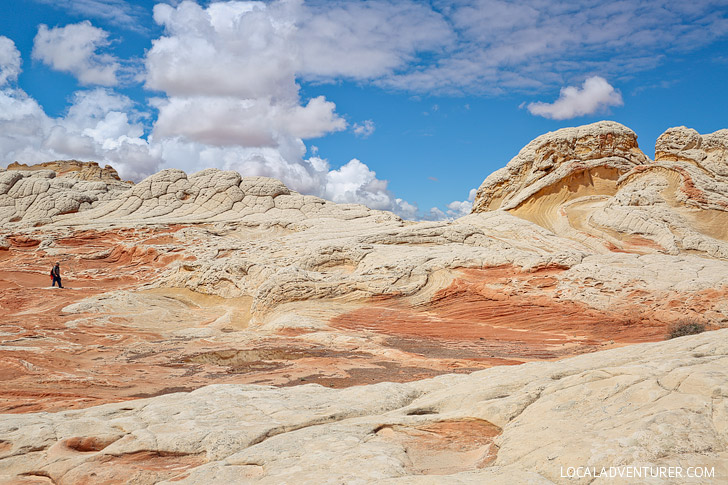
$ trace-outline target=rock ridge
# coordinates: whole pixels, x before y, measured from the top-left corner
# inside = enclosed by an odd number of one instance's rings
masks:
[[[121,181],[117,171],[110,165],[105,165],[102,169],[97,162],[83,162],[76,160],[56,160],[58,161],[44,162],[30,165],[17,162],[13,162],[7,166],[7,170],[33,171],[36,170],[53,170],[57,176],[61,176],[88,181],[117,182]],[[131,185],[131,182],[126,182]]]
[[[649,160],[638,148],[635,133],[615,122],[601,122],[576,128],[567,128],[539,137],[529,144],[506,166],[487,177],[479,189],[473,205],[473,213],[501,210],[536,223],[562,236],[579,241],[598,251],[626,250],[632,252],[658,251],[673,254],[694,250],[718,258],[728,258],[728,233],[723,229],[728,221],[728,129],[705,135],[685,127],[670,128],[656,140],[656,161]]]

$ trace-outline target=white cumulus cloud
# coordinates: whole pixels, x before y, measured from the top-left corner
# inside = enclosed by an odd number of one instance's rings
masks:
[[[581,88],[570,86],[562,88],[558,99],[552,103],[536,102],[528,104],[527,108],[531,114],[552,119],[562,120],[592,114],[611,106],[622,106],[623,102],[621,94],[603,78],[598,76],[586,78]]]
[[[196,3],[185,1],[174,7],[164,4],[154,6],[154,20],[165,28],[165,35],[154,41],[146,56],[146,86],[151,89],[162,91],[172,96],[232,96],[240,98],[261,98],[272,94],[293,100],[299,94],[295,80],[295,46],[291,42],[289,32],[295,28],[291,20],[286,21],[284,14],[278,11],[288,9],[286,2],[276,2],[270,5],[252,2],[218,2],[204,8]]]
[[[461,201],[453,201],[447,204],[445,211],[437,207],[431,208],[429,212],[425,215],[424,219],[431,220],[435,220],[456,219],[470,214],[477,191],[478,189],[474,188],[469,191],[467,200]]]
[[[326,176],[323,194],[328,199],[341,203],[364,203],[368,206],[375,209],[392,209],[392,195],[387,189],[387,181],[377,179],[374,171],[370,170],[368,166],[357,159],[353,159],[346,164],[336,170],[329,171]]]
[[[340,168],[322,173],[324,181],[321,196],[338,203],[352,203],[363,204],[374,209],[391,211],[406,219],[416,219],[418,210],[417,205],[396,197],[388,188],[388,181],[377,178],[376,173],[358,159],[353,159]]]
[[[231,97],[197,96],[195,97],[174,97],[157,101],[159,113],[154,129],[154,136],[161,139],[166,138],[182,137],[188,140],[217,146],[236,145],[251,147],[278,146],[285,137],[305,139],[319,137],[330,132],[342,130],[346,127],[346,122],[335,113],[335,105],[322,97],[312,98],[305,106],[294,103],[273,103],[270,98],[242,99]]]
[[[458,218],[467,215],[471,212],[473,203],[477,192],[477,188],[472,188],[469,192],[467,200],[461,201],[453,201],[447,204],[447,215],[451,218]]]
[[[118,84],[117,73],[120,65],[115,58],[108,54],[98,53],[99,49],[109,46],[108,33],[102,29],[95,27],[88,21],[78,23],[60,27],[50,28],[42,23],[39,27],[34,42],[32,53],[33,58],[41,61],[56,70],[72,74],[84,85],[91,85],[114,86]]]
[[[145,58],[146,87],[164,93],[153,102],[159,113],[152,130],[151,144],[160,148],[163,165],[193,171],[209,167],[239,170],[242,174],[276,177],[296,191],[321,196],[341,203],[360,203],[376,209],[392,210],[404,217],[415,218],[417,206],[397,198],[365,163],[355,159],[332,171],[328,161],[315,155],[306,159],[305,140],[346,129],[348,124],[336,111],[336,105],[322,96],[301,100],[297,79],[332,76],[363,77],[378,75],[405,63],[418,41],[427,44],[428,34],[413,26],[404,28],[407,14],[424,21],[438,16],[414,3],[373,2],[369,4],[333,2],[325,6],[310,6],[296,0],[270,2],[215,2],[206,7],[186,0],[175,6],[160,4],[154,7],[154,18],[164,29],[164,35],[154,41]],[[374,121],[368,120],[350,127],[355,135],[365,137],[374,131]],[[397,27],[387,24],[387,16],[392,16],[405,35],[396,42],[390,42]]]
[[[21,71],[21,58],[20,53],[12,40],[4,36],[0,36],[0,87],[16,80]]]
[[[376,173],[360,160],[353,159],[338,169],[332,169],[328,161],[315,155],[305,159],[307,150],[303,140],[346,128],[346,121],[335,112],[335,104],[320,96],[301,102],[294,82],[292,86],[268,85],[260,93],[215,94],[202,87],[194,94],[159,96],[150,102],[159,112],[148,137],[143,123],[150,115],[143,107],[141,113],[130,99],[105,88],[78,91],[74,94],[71,105],[64,115],[56,118],[49,117],[35,100],[20,89],[0,90],[0,151],[6,164],[15,160],[26,163],[73,158],[113,164],[123,178],[138,180],[163,168],[180,168],[190,173],[209,167],[238,171],[244,175],[258,175],[278,178],[298,192],[317,195],[342,203],[361,203],[373,208],[393,211],[403,217],[415,218],[418,206],[396,197],[387,187],[388,182],[377,178]],[[9,53],[8,60],[0,64],[11,79],[19,69],[20,58],[12,41],[0,42],[0,48]],[[209,23],[209,17],[203,16],[197,21]]]
[[[366,120],[360,123],[354,123],[352,126],[352,130],[355,135],[362,138],[366,138],[370,136],[374,133],[375,129],[375,123],[371,120]]]
[[[144,130],[142,124],[134,117],[135,109],[130,99],[103,88],[75,92],[71,106],[63,116],[56,118],[49,117],[35,100],[20,89],[10,89],[0,90],[0,153],[5,164],[14,161],[30,163],[61,159],[92,160],[113,165],[124,179],[138,179],[158,170],[162,162],[159,147],[151,145],[143,136]]]
[[[267,83],[291,85],[290,79],[327,82],[345,78],[408,91],[455,93],[469,92],[497,94],[512,90],[538,92],[561,83],[565,74],[572,76],[597,71],[610,78],[659,66],[666,52],[686,52],[708,44],[728,34],[727,5],[713,0],[693,0],[687,8],[684,3],[649,0],[596,6],[592,0],[524,0],[516,3],[499,0],[471,0],[420,2],[408,0],[306,0],[261,2],[212,2],[207,8],[189,1],[155,7],[154,18],[170,35],[156,40],[148,58],[156,64],[147,81],[149,87],[183,95],[205,83],[209,92],[231,94],[265,89]],[[180,79],[179,73],[187,69],[187,62],[177,62],[182,51],[186,60],[207,66]],[[215,76],[218,67],[225,72],[247,75]]]

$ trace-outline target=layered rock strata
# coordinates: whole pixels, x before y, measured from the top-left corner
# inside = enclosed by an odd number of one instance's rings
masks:
[[[57,483],[127,479],[155,483],[162,480],[280,482],[374,480],[426,483],[430,474],[435,482],[561,481],[555,465],[668,464],[673,460],[725,469],[724,402],[725,330],[640,348],[628,345],[663,340],[674,323],[702,324],[712,330],[728,324],[728,263],[723,252],[725,130],[704,136],[683,128],[670,129],[658,140],[655,163],[640,153],[634,132],[610,122],[552,133],[534,141],[480,189],[473,214],[454,221],[412,222],[358,205],[343,205],[296,193],[277,180],[214,170],[194,174],[167,169],[133,186],[119,181],[84,181],[62,167],[0,171],[0,312],[0,412],[0,456],[0,473],[8,480],[52,480]],[[66,290],[49,288],[49,268],[60,260]],[[312,443],[315,459],[302,459],[301,443]],[[703,431],[687,437],[687,427]]]
[[[15,162],[8,165],[7,170],[31,171],[38,170],[52,170],[58,176],[88,181],[98,181],[114,183],[121,180],[117,172],[112,166],[108,165],[101,167],[95,162],[83,162],[75,160],[70,160],[64,161],[60,160],[30,165]],[[131,182],[126,183],[131,184]]]
[[[668,129],[656,142],[656,161],[648,160],[638,148],[635,133],[613,122],[601,122],[583,127],[562,129],[535,139],[504,167],[485,179],[478,192],[473,207],[474,212],[501,210],[534,222],[562,236],[579,241],[600,252],[616,249],[634,252],[662,252],[673,254],[693,251],[724,259],[728,257],[728,198],[728,130],[721,130],[709,135],[700,135],[696,131],[683,127]]]
[[[209,169],[189,175],[180,170],[167,169],[149,177],[136,185],[113,201],[78,215],[59,219],[58,222],[68,225],[93,222],[122,224],[181,223],[209,223],[229,221],[242,221],[254,225],[266,224],[285,225],[316,217],[332,217],[336,219],[354,219],[375,215],[384,220],[397,218],[390,213],[379,211],[372,211],[361,205],[334,204],[314,196],[305,196],[290,190],[278,180],[265,177],[242,177],[238,172]]]
[[[590,354],[557,362],[488,369],[468,375],[450,375],[404,384],[384,383],[335,391],[315,384],[283,389],[263,386],[213,385],[198,390],[75,411],[7,416],[0,423],[0,476],[5,480],[47,479],[59,484],[91,481],[150,483],[551,483],[612,483],[608,477],[572,479],[563,474],[570,468],[587,467],[600,471],[614,466],[650,474],[643,483],[673,482],[659,475],[660,468],[681,467],[681,483],[718,483],[728,476],[728,394],[724,385],[728,379],[728,329],[706,334]],[[687,478],[688,468],[701,469],[701,478]]]
[[[549,205],[566,202],[575,196],[613,194],[616,190],[617,179],[635,166],[648,163],[648,159],[638,147],[636,134],[631,130],[615,122],[605,121],[574,128],[566,128],[538,137],[521,150],[507,165],[488,176],[478,190],[473,205],[473,213],[499,209],[508,210],[518,209],[530,200],[548,199]],[[542,215],[546,211],[536,208],[531,212],[538,212]]]
[[[309,217],[299,210],[294,221],[265,216],[274,209],[245,216],[238,222],[196,223],[180,215],[182,204],[173,220],[188,223],[166,224],[162,216],[149,216],[153,222],[144,223],[145,206],[119,226],[102,216],[83,222],[81,215],[97,213],[95,209],[62,217],[74,225],[57,223],[5,232],[0,302],[4,312],[2,356],[4,383],[1,409],[12,413],[75,407],[200,387],[212,383],[254,383],[288,385],[316,382],[337,388],[379,381],[406,381],[452,372],[469,372],[491,366],[561,358],[600,349],[665,338],[669,324],[687,318],[716,328],[728,321],[725,287],[728,282],[728,262],[695,255],[595,253],[586,246],[502,211],[474,214],[453,222],[407,223],[393,216],[364,208],[326,203]],[[48,289],[50,265],[61,260],[67,292]],[[118,210],[125,202],[113,201],[106,206]],[[276,200],[289,194],[262,196]]]

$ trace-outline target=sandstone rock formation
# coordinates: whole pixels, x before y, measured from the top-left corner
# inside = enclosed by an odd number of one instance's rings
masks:
[[[472,214],[454,221],[414,222],[358,205],[343,205],[296,193],[277,180],[211,169],[191,174],[167,169],[134,185],[118,181],[83,181],[84,167],[65,173],[47,169],[0,170],[0,413],[0,481],[72,483],[109,480],[280,483],[284,482],[561,483],[560,466],[660,465],[711,466],[726,477],[725,376],[727,329],[662,343],[673,323],[701,323],[711,330],[728,326],[728,258],[724,248],[726,130],[703,136],[684,128],[669,129],[657,142],[657,161],[649,161],[637,147],[635,133],[616,123],[606,122],[540,136],[480,187]],[[60,260],[66,291],[49,288],[49,267]]]
[[[208,169],[187,176],[182,170],[167,169],[149,177],[109,203],[74,217],[64,218],[58,221],[67,224],[98,222],[130,224],[138,223],[149,224],[157,222],[166,223],[193,223],[230,221],[243,222],[255,225],[264,224],[287,225],[307,218],[332,217],[339,219],[352,219],[375,215],[381,219],[398,219],[390,213],[372,211],[361,205],[334,204],[318,197],[302,195],[291,191],[278,180],[264,177],[243,177],[237,172]]]
[[[610,480],[565,479],[563,470],[569,467],[683,467],[706,467],[714,478],[691,480],[685,477],[679,483],[717,483],[728,475],[728,392],[728,329],[655,344],[645,344],[580,356],[558,362],[494,368],[467,375],[451,375],[404,384],[384,383],[336,391],[315,384],[283,389],[265,386],[213,385],[198,390],[74,411],[8,416],[0,422],[0,477],[6,480],[44,477],[60,484],[94,481],[149,483],[483,483],[606,483]],[[648,479],[642,483],[665,482]]]
[[[728,212],[728,129],[701,136],[696,131],[682,127],[668,129],[656,142],[656,161],[649,161],[638,149],[634,132],[616,123],[601,122],[582,127],[564,129],[539,137],[522,150],[507,166],[486,178],[478,191],[473,208],[474,212],[501,210],[534,222],[562,236],[579,241],[600,252],[610,251],[614,248],[636,252],[658,251],[673,254],[694,250],[718,258],[728,258],[728,234],[725,230]]]
[[[38,225],[50,223],[55,216],[77,212],[93,207],[102,201],[114,199],[129,188],[130,184],[121,182],[113,169],[101,169],[95,164],[91,165],[80,162],[52,162],[29,167],[12,163],[7,170],[0,169],[0,222],[4,225],[16,222]],[[45,166],[56,168],[59,172]]]
[[[697,131],[684,127],[669,128],[656,141],[655,161],[679,161],[691,163],[711,173],[721,176],[728,176],[728,167],[725,166],[728,159],[728,129],[720,130],[708,135],[700,135]]]
[[[682,127],[668,130],[658,138],[656,145],[656,160],[654,164],[642,167],[628,174],[621,180],[619,193],[600,210],[594,213],[593,221],[610,230],[629,235],[636,234],[650,241],[663,251],[676,254],[682,251],[698,251],[722,258],[728,257],[728,233],[725,229],[728,215],[728,130],[722,130],[703,137],[693,130]]]
[[[15,162],[8,165],[6,170],[34,171],[32,170],[51,170],[55,172],[57,176],[71,178],[88,181],[98,181],[114,183],[121,180],[116,170],[108,164],[102,168],[95,162],[83,162],[75,160],[70,160],[62,161],[58,161],[46,162],[30,165]]]
[[[529,200],[538,201],[544,207],[523,208],[520,213],[543,216],[553,207],[577,197],[606,194],[611,195],[616,191],[617,179],[636,165],[648,163],[648,159],[638,147],[636,133],[615,122],[602,121],[594,124],[573,128],[566,128],[540,136],[528,144],[503,168],[489,175],[478,190],[473,205],[473,213],[499,209],[512,210],[521,207]]]

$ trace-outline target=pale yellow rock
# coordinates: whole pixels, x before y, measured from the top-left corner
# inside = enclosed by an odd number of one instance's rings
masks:
[[[297,320],[271,313],[296,302],[321,302],[324,306],[388,295],[423,301],[448,285],[459,268],[514,267],[526,271],[553,266],[567,270],[557,276],[556,297],[607,310],[628,301],[634,288],[654,293],[654,298],[673,298],[676,292],[687,291],[691,296],[726,284],[725,272],[727,224],[720,223],[726,212],[715,209],[725,191],[715,175],[713,205],[693,207],[681,201],[679,168],[706,187],[712,176],[694,174],[701,169],[686,162],[661,162],[658,167],[647,163],[636,147],[635,134],[617,123],[607,122],[559,131],[537,139],[514,159],[513,168],[531,170],[532,185],[515,181],[505,203],[509,207],[520,200],[542,216],[525,218],[520,209],[478,212],[453,222],[406,223],[392,214],[353,205],[336,204],[287,190],[280,182],[262,177],[243,177],[236,172],[209,169],[190,175],[178,170],[164,170],[122,193],[111,191],[112,185],[94,182],[82,192],[75,190],[79,181],[54,176],[51,171],[0,171],[0,189],[5,190],[8,214],[25,213],[34,224],[54,218],[56,223],[46,225],[48,231],[116,226],[137,227],[153,224],[180,224],[190,226],[176,232],[172,243],[155,246],[155,251],[185,255],[185,261],[172,264],[154,280],[154,287],[180,288],[225,298],[250,298],[254,325]],[[572,171],[581,162],[603,167],[635,167],[617,181],[614,195],[579,195],[547,208],[541,187],[557,188],[564,178],[547,185],[558,170]],[[691,311],[688,306],[676,310],[710,323],[728,322],[728,310],[721,299],[712,299],[706,313]],[[63,253],[48,236],[40,247],[50,255]],[[688,267],[715,269],[712,273],[701,269],[685,279],[675,278]],[[720,146],[720,136],[713,135],[699,146]],[[638,254],[667,253],[652,260]],[[613,247],[637,254],[613,254]],[[51,214],[75,210],[82,211],[59,216]],[[47,194],[58,193],[49,206]],[[93,195],[100,200],[83,202]],[[287,307],[293,316],[299,310]],[[698,258],[685,252],[701,253]]]
[[[563,203],[575,194],[579,196],[606,193],[614,193],[617,179],[635,165],[647,163],[648,159],[638,147],[636,134],[624,126],[614,122],[604,121],[575,128],[564,128],[538,137],[521,150],[505,167],[488,176],[479,188],[473,203],[473,213],[499,209],[516,209],[530,198],[542,198],[546,195]],[[568,189],[561,194],[561,187]]]
[[[189,175],[178,169],[166,169],[147,178],[109,202],[92,210],[85,211],[82,216],[61,218],[56,221],[66,225],[97,223],[149,224],[158,223],[193,224],[207,222],[242,222],[254,226],[277,225],[283,227],[300,223],[309,218],[357,219],[371,217],[386,220],[399,221],[393,214],[380,211],[374,211],[359,205],[338,205],[315,197],[305,196],[292,192],[278,180],[264,177],[243,177],[237,172],[208,169]]]
[[[713,470],[715,479],[684,480],[680,483],[719,483],[728,476],[727,429],[724,421],[728,406],[728,329],[658,343],[638,345],[585,355],[557,362],[493,368],[468,375],[449,375],[407,384],[380,384],[335,391],[313,384],[282,389],[247,385],[214,385],[193,391],[75,411],[4,416],[0,423],[0,434],[7,445],[0,455],[0,475],[5,481],[31,473],[48,475],[58,483],[71,483],[90,471],[92,464],[142,452],[156,452],[177,457],[200,456],[200,465],[184,471],[167,483],[459,483],[508,483],[516,478],[527,483],[591,483],[591,479],[564,479],[562,470],[568,467],[707,467]],[[498,448],[496,461],[483,468],[456,469],[443,476],[416,475],[413,469],[414,450],[387,439],[382,430],[394,426],[401,429],[474,418],[501,428],[495,442]],[[69,448],[70,438],[93,438],[97,449],[80,452]],[[661,478],[640,483],[675,483]],[[595,483],[630,483],[600,479]],[[418,454],[418,464],[429,458]]]
[[[0,220],[3,224],[18,223],[25,226],[50,223],[53,217],[65,214],[70,214],[89,209],[98,205],[104,201],[115,198],[128,189],[129,184],[118,181],[90,181],[69,176],[56,177],[56,172],[49,170],[16,170],[0,170]]]
[[[593,251],[604,253],[615,248],[632,252],[664,252],[670,254],[695,251],[717,258],[728,259],[728,129],[703,136],[691,129],[682,127],[668,129],[656,142],[656,161],[652,162],[638,150],[635,133],[615,122],[600,122],[576,128],[567,128],[541,136],[528,145],[505,167],[491,174],[481,185],[473,205],[473,212],[504,210],[587,246]]]
[[[641,167],[627,174],[620,180],[618,193],[593,213],[590,220],[592,224],[627,237],[636,236],[653,241],[656,247],[671,254],[676,254],[682,251],[697,251],[722,259],[728,258],[728,171],[728,130],[721,130],[709,135],[700,135],[694,130],[680,127],[667,130],[656,142],[656,163],[650,166]]]
[[[728,177],[728,129],[723,129],[707,135],[700,135],[696,130],[684,127],[669,128],[657,139],[655,147],[655,162],[670,161],[679,161],[688,162],[719,176]]]

